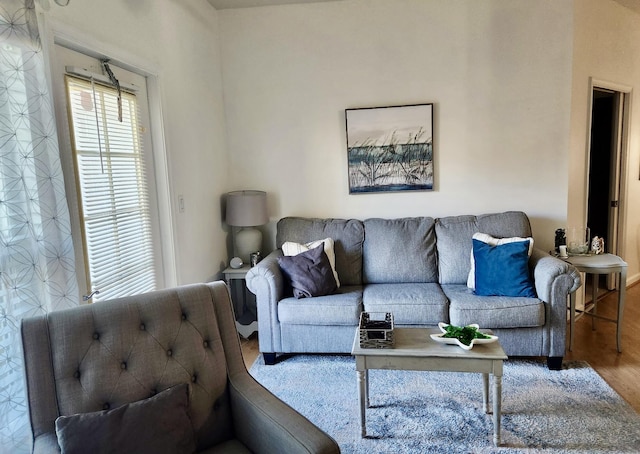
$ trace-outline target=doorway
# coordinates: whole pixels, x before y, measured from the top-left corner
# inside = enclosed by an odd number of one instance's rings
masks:
[[[587,225],[590,229],[592,237],[597,236],[603,238],[606,252],[621,255],[622,249],[621,240],[624,236],[622,231],[624,224],[621,220],[623,205],[621,198],[624,177],[623,168],[625,149],[625,133],[627,129],[629,93],[630,89],[592,81],[591,100],[591,122],[589,142],[587,200]],[[601,275],[598,287],[608,290],[616,289],[615,277],[610,275]],[[590,281],[587,286],[593,285]]]

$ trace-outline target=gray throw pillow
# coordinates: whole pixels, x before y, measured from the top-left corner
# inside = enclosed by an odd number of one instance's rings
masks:
[[[189,384],[183,383],[165,390],[150,398],[121,406],[111,410],[57,417],[55,424],[58,441],[62,454],[87,453],[98,454],[115,453],[160,454],[195,453],[195,441],[193,428],[188,414],[189,400]]]
[[[285,256],[279,257],[278,261],[285,277],[290,280],[294,296],[298,298],[310,297],[327,295],[333,293],[336,289],[336,283],[330,263],[322,244],[309,250],[293,256]]]

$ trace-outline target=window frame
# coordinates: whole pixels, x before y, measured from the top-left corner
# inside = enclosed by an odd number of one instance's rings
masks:
[[[61,159],[65,176],[65,188],[67,192],[67,202],[70,209],[77,269],[77,279],[81,294],[86,294],[91,290],[87,288],[87,275],[84,268],[84,252],[80,235],[82,228],[79,223],[77,190],[75,180],[73,158],[70,147],[69,125],[66,110],[64,79],[64,63],[57,54],[58,46],[94,59],[105,59],[108,54],[111,65],[138,74],[146,79],[146,98],[144,102],[148,107],[148,119],[144,122],[150,126],[144,131],[150,169],[155,175],[155,187],[149,187],[150,194],[154,197],[157,211],[157,238],[161,247],[161,252],[158,256],[158,288],[178,286],[175,241],[174,207],[170,190],[168,165],[163,128],[161,85],[157,70],[142,57],[131,55],[122,55],[122,50],[105,48],[104,44],[77,34],[66,26],[53,22],[47,23],[47,32],[46,55],[51,74]]]
[[[88,289],[95,292],[94,301],[140,293],[132,290],[136,287],[148,291],[157,289],[162,278],[159,265],[157,233],[152,225],[157,223],[152,212],[152,199],[149,188],[155,177],[147,175],[142,130],[140,101],[135,90],[121,89],[123,122],[118,122],[116,100],[118,93],[113,84],[100,82],[90,76],[71,74],[68,70],[64,76],[76,186],[79,199],[78,203]],[[123,262],[131,263],[135,267],[127,269],[127,273],[120,267],[117,279],[104,270],[105,263],[97,264],[95,256],[109,255],[114,267]],[[122,245],[133,240],[142,248],[133,250]],[[109,250],[96,250],[96,243],[109,244]],[[141,280],[131,281],[126,277],[132,270]],[[79,100],[75,97],[82,93],[90,94],[90,99]],[[83,102],[90,102],[92,109],[88,112]],[[140,228],[132,229],[131,221]],[[97,229],[102,233],[90,234]],[[114,290],[118,294],[108,296]]]

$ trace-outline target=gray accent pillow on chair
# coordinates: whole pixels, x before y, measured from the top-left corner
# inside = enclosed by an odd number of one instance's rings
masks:
[[[193,428],[188,414],[189,408],[189,384],[183,383],[165,390],[150,398],[124,405],[116,409],[58,417],[55,422],[58,443],[65,454],[84,453],[99,454],[103,453],[170,454],[195,453],[195,441]]]

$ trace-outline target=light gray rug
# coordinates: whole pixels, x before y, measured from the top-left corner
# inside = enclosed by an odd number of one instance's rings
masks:
[[[537,453],[555,452],[580,453],[614,452],[640,453],[640,416],[584,362],[566,363],[562,371],[549,371],[543,362],[510,360],[505,363],[503,382],[502,445],[498,449],[492,445],[493,426],[491,416],[483,413],[481,374],[370,370],[370,395],[372,408],[367,409],[367,439],[360,438],[358,391],[354,359],[349,356],[311,355],[295,355],[272,366],[265,366],[260,356],[249,372],[263,385],[336,439],[343,453]]]

